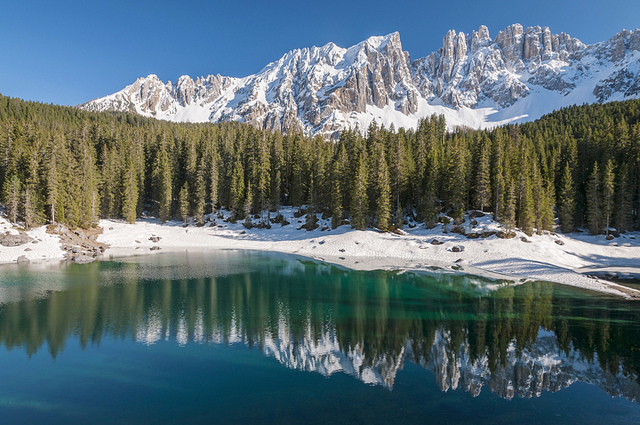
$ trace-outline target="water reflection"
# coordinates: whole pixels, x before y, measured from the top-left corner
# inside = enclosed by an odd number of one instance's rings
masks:
[[[0,343],[10,349],[19,348],[31,355],[45,345],[53,358],[63,351],[67,341],[78,339],[83,347],[110,336],[150,344],[162,339],[175,340],[179,344],[201,343],[244,344],[264,352],[289,368],[320,373],[327,376],[337,372],[347,373],[366,383],[392,388],[398,372],[408,360],[432,371],[442,391],[461,388],[477,396],[485,387],[504,398],[540,396],[543,391],[557,391],[577,381],[595,384],[613,396],[639,399],[640,311],[635,304],[543,283],[509,286],[485,294],[477,288],[487,282],[468,276],[382,272],[351,272],[333,266],[279,256],[230,253],[222,256],[189,258],[167,256],[66,268],[44,276],[62,290],[42,292],[0,305]],[[4,277],[0,286],[28,285],[43,278],[43,272],[22,272]],[[55,284],[56,279],[66,282],[63,286]]]

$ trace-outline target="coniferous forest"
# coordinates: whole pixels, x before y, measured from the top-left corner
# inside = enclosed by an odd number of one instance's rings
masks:
[[[447,133],[444,118],[436,116],[421,121],[416,130],[385,128],[372,124],[364,134],[356,130],[343,131],[338,141],[294,133],[282,134],[263,131],[241,123],[202,124],[176,124],[123,113],[90,113],[77,109],[0,97],[0,199],[9,220],[28,228],[50,222],[85,228],[95,226],[99,218],[122,218],[130,222],[147,214],[163,220],[192,218],[203,225],[206,214],[223,207],[232,210],[238,220],[258,213],[265,226],[281,205],[306,206],[308,211],[330,215],[334,227],[348,222],[357,230],[372,226],[384,231],[401,227],[408,214],[431,227],[443,212],[459,222],[467,209],[491,211],[507,229],[518,227],[527,233],[553,229],[556,217],[563,232],[583,227],[595,234],[614,228],[621,232],[640,228],[640,100],[570,107],[553,113],[534,122],[482,131],[462,129]]]

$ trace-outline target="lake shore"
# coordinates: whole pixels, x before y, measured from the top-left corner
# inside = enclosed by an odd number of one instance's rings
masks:
[[[99,224],[103,231],[97,240],[110,246],[101,258],[105,259],[167,252],[229,249],[270,251],[294,254],[355,269],[431,270],[436,267],[446,271],[482,275],[494,279],[521,282],[529,280],[545,280],[629,298],[640,299],[640,291],[597,277],[597,270],[617,271],[622,270],[628,275],[640,275],[640,232],[625,233],[612,240],[606,240],[604,236],[592,236],[585,233],[532,235],[528,236],[518,231],[513,239],[501,239],[494,235],[470,239],[464,235],[451,232],[452,227],[441,224],[432,229],[409,222],[399,234],[380,232],[376,230],[357,231],[346,225],[330,230],[329,221],[318,217],[318,229],[308,231],[302,228],[306,217],[294,217],[295,209],[287,207],[280,212],[290,224],[283,226],[277,222],[269,229],[245,228],[241,222],[233,223],[228,220],[228,213],[214,219],[202,227],[191,225],[184,227],[182,222],[173,221],[162,224],[157,219],[144,219],[131,224],[116,220],[101,220]],[[33,262],[65,259],[58,236],[49,234],[41,227],[27,232],[36,242],[26,246],[0,247],[0,263],[14,263],[22,255]],[[476,223],[473,227],[467,217],[464,228],[466,233],[489,233],[501,230],[500,225],[486,215],[475,219]],[[3,218],[0,222],[0,232],[16,232]]]

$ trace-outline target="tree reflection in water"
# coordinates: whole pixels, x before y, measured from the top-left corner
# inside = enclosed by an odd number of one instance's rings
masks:
[[[259,349],[288,367],[330,375],[340,370],[363,381],[392,389],[398,371],[408,360],[433,371],[441,390],[463,388],[476,396],[485,386],[502,397],[538,397],[544,390],[557,391],[579,380],[596,385],[609,393],[637,401],[640,391],[638,372],[640,365],[640,309],[630,302],[542,282],[513,286],[506,285],[495,291],[482,291],[488,280],[464,275],[348,271],[334,266],[282,256],[243,254],[164,264],[147,261],[108,262],[64,269],[59,278],[74,282],[61,290],[0,305],[0,342],[8,348],[23,348],[30,356],[45,345],[55,359],[70,338],[78,338],[83,347],[106,337],[128,339],[151,345],[160,339],[176,340],[180,344],[198,343],[243,344]]]

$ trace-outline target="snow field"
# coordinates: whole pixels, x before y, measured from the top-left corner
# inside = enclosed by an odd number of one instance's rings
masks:
[[[172,221],[162,224],[156,219],[143,219],[131,224],[116,220],[101,220],[99,224],[104,230],[97,240],[110,245],[102,259],[139,255],[154,255],[158,253],[193,251],[213,251],[222,249],[272,251],[299,255],[359,270],[387,269],[408,270],[431,270],[435,265],[445,272],[477,274],[499,280],[507,279],[517,283],[529,280],[545,280],[626,297],[640,298],[640,291],[624,287],[605,280],[586,276],[589,271],[600,269],[623,270],[628,274],[640,275],[640,232],[624,234],[609,242],[602,236],[592,236],[585,233],[574,233],[569,235],[548,233],[530,236],[518,231],[513,239],[501,239],[494,235],[487,238],[468,239],[466,236],[451,232],[452,225],[439,224],[431,230],[409,219],[400,234],[380,232],[374,229],[359,232],[346,225],[331,230],[330,219],[324,219],[318,214],[318,228],[311,231],[304,230],[305,215],[295,218],[296,208],[284,208],[279,211],[290,224],[273,223],[270,228],[245,228],[243,221],[231,222],[227,211],[207,217],[207,223],[201,227],[191,224],[185,227],[182,222]],[[34,263],[64,260],[58,236],[47,234],[44,226],[26,232],[38,242],[14,247],[0,246],[0,264],[15,263],[18,257],[24,255]],[[478,225],[470,227],[468,217],[463,225],[467,233],[503,230],[489,215],[475,219]],[[4,218],[0,218],[0,232],[18,233],[16,229]],[[262,220],[253,218],[254,226]],[[435,238],[442,244],[431,244]]]

